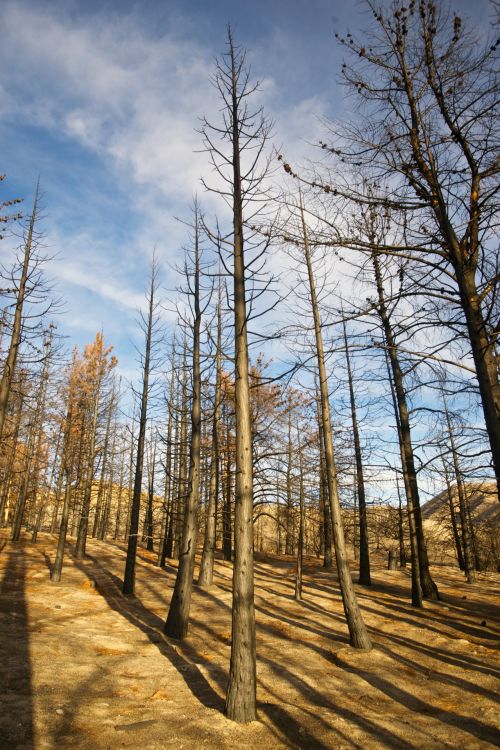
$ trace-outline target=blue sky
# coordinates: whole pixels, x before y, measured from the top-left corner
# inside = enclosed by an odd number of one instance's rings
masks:
[[[338,79],[342,55],[333,38],[334,32],[363,27],[368,22],[361,3],[335,0],[272,0],[192,2],[84,2],[2,1],[2,44],[0,48],[0,141],[2,148],[0,171],[8,176],[1,189],[5,197],[24,196],[28,209],[36,179],[40,175],[45,216],[43,226],[49,251],[59,254],[49,269],[67,303],[59,323],[70,344],[84,345],[102,327],[108,342],[113,343],[125,378],[133,378],[137,370],[131,341],[137,340],[136,309],[142,305],[149,261],[154,245],[162,262],[165,287],[172,287],[176,279],[170,267],[178,258],[187,233],[174,217],[188,218],[192,195],[197,192],[209,215],[219,209],[213,196],[204,196],[198,178],[209,175],[206,157],[196,152],[201,142],[196,130],[200,115],[217,116],[218,100],[208,81],[214,57],[224,49],[225,23],[232,22],[238,42],[249,48],[249,61],[256,77],[262,79],[261,101],[276,122],[276,141],[295,162],[312,153],[308,142],[317,142],[321,134],[320,117],[342,117],[344,102]],[[474,1],[474,19],[478,25],[487,24],[490,12],[487,0]],[[4,260],[10,251],[7,240],[0,245]],[[467,12],[471,4],[464,0],[454,5]]]

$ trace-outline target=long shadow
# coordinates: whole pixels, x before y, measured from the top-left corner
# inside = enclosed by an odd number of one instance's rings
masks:
[[[495,677],[500,679],[500,672],[493,666],[487,665],[475,658],[466,654],[452,654],[445,650],[434,645],[428,646],[405,637],[387,633],[383,630],[380,635],[386,639],[393,642],[397,645],[405,647],[414,651],[419,651],[427,656],[443,662],[451,666],[476,672]]]
[[[431,670],[433,679],[438,679],[440,682],[452,685],[460,690],[475,693],[495,702],[500,702],[499,696],[495,693],[481,686],[474,684],[454,675],[448,673]],[[422,674],[427,674],[427,668],[407,657],[392,650],[379,642],[376,647],[380,650],[384,652],[393,659],[401,664]],[[429,656],[433,653],[431,649]]]
[[[29,646],[29,635],[28,616],[25,595],[25,585],[26,563],[22,547],[18,546],[14,549],[8,550],[8,557],[0,589],[0,612],[3,624],[0,640],[0,748],[10,749],[22,746],[23,750],[34,748],[32,680]]]
[[[145,634],[149,640],[180,674],[188,687],[201,704],[208,708],[213,708],[222,711],[224,703],[221,697],[215,692],[210,684],[195,665],[176,651],[164,638],[162,632],[164,621],[144,607],[138,599],[124,597],[121,592],[121,580],[107,569],[95,558],[88,556],[90,562],[74,561],[76,566],[90,578],[95,580],[97,590],[107,602],[109,607],[117,612]]]
[[[453,628],[463,635],[466,633],[473,637],[483,640],[492,640],[498,643],[498,636],[490,633],[486,633],[475,628],[464,626],[461,630],[458,624],[453,624],[451,620],[444,618],[442,620],[427,616],[427,610],[417,613],[403,611],[403,613],[408,615],[408,617],[404,617],[393,614],[386,615],[396,621],[403,622],[414,627],[422,628],[441,637],[454,638],[439,628],[434,626],[428,622],[433,620],[442,626],[448,626]],[[363,603],[363,611],[370,612],[380,617],[380,610],[370,607]],[[399,607],[389,607],[397,611]],[[374,601],[375,606],[377,601]]]
[[[333,711],[343,718],[356,724],[359,728],[379,741],[383,741],[385,747],[400,750],[412,750],[415,746],[408,743],[382,726],[373,722],[359,713],[349,710],[344,706],[340,707],[335,705],[324,693],[318,691],[301,677],[282,665],[277,665],[273,660],[263,657],[259,657],[262,662],[268,664],[279,676],[283,677],[296,686],[307,700],[313,705]],[[317,721],[324,722],[319,716],[315,715]],[[332,727],[327,724],[327,728],[331,731]],[[318,747],[324,747],[320,743]]]
[[[462,635],[466,633],[470,636],[481,639],[487,639],[499,642],[499,638],[497,634],[485,630],[485,625],[481,628],[462,621],[458,623],[445,611],[434,610],[427,608],[421,610],[417,609],[411,609],[402,604],[373,596],[371,597],[365,597],[375,605],[378,604],[396,612],[408,615],[428,621],[434,622],[440,625],[446,625],[453,629],[459,631]],[[463,617],[479,619],[482,614],[474,613],[469,609],[460,609],[458,613]],[[426,625],[427,629],[434,630],[433,625]],[[364,596],[360,599],[363,603]],[[441,630],[435,632],[443,633]]]
[[[354,673],[373,687],[385,693],[388,697],[415,712],[429,715],[434,717],[441,722],[474,736],[478,739],[498,745],[500,741],[500,732],[494,727],[485,724],[474,718],[457,714],[453,712],[435,708],[429,703],[396,686],[379,676],[366,671],[348,668]]]

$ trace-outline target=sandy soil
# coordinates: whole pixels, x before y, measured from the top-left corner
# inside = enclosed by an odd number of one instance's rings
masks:
[[[371,590],[356,587],[375,647],[370,653],[350,650],[335,574],[310,561],[306,567],[303,604],[293,601],[294,572],[292,560],[256,557],[256,605],[258,629],[258,721],[242,727],[226,720],[222,712],[230,649],[231,564],[217,561],[214,586],[208,591],[194,590],[190,636],[181,646],[163,637],[162,630],[175,573],[173,565],[162,571],[152,564],[153,557],[142,550],[138,560],[136,600],[122,597],[118,583],[124,568],[124,548],[117,544],[89,542],[85,564],[77,564],[68,554],[61,584],[50,584],[49,572],[56,538],[41,534],[37,545],[0,541],[0,747],[11,750],[135,748],[230,748],[267,750],[277,748],[419,748],[491,748],[500,744],[498,700],[500,668],[498,657],[499,634],[500,574],[480,574],[477,584],[466,587],[459,572],[447,566],[433,569],[443,599],[416,612],[409,603],[409,572],[375,568]]]

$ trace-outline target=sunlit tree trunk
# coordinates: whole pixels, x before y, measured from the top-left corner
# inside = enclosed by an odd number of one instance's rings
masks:
[[[324,353],[323,340],[313,271],[303,207],[301,201],[300,210],[303,233],[304,249],[304,257],[307,269],[311,306],[314,322],[317,364],[318,368],[322,423],[328,491],[331,513],[336,560],[343,605],[350,636],[350,643],[354,648],[371,649],[371,642],[358,603],[348,565],[347,554],[338,492],[337,475],[331,424],[329,396]]]
[[[371,585],[368,533],[365,488],[363,470],[363,465],[356,406],[352,371],[351,366],[345,320],[343,323],[343,330],[349,388],[351,412],[356,468],[356,483],[359,517],[359,583],[365,585]]]
[[[412,555],[412,604],[418,607],[422,606],[421,597],[437,600],[439,597],[437,587],[430,574],[427,552],[423,529],[418,488],[411,437],[410,422],[403,375],[399,361],[398,353],[386,304],[381,272],[377,252],[372,252],[372,260],[378,297],[378,311],[382,323],[396,400],[398,420],[398,435],[400,446],[404,483],[407,497]]]
[[[123,594],[133,596],[135,592],[135,573],[142,485],[145,438],[147,419],[147,413],[151,356],[157,270],[156,262],[153,257],[151,272],[151,280],[148,298],[148,312],[143,373],[143,383],[139,416],[139,429],[133,493],[130,515],[130,527],[128,535],[128,540],[126,561],[123,585]]]
[[[221,390],[222,353],[222,293],[221,286],[219,286],[217,313],[217,338],[215,395],[213,419],[209,486],[209,496],[203,549],[200,566],[198,584],[203,587],[209,587],[212,583],[213,577],[216,531],[217,501],[219,486],[219,474],[220,458],[219,445]]]
[[[195,234],[193,286],[192,367],[191,432],[189,455],[189,468],[182,533],[179,554],[179,563],[174,588],[164,631],[168,636],[178,639],[186,638],[188,630],[198,527],[197,522],[200,488],[201,412],[200,332],[201,328],[199,230],[198,226],[199,216],[197,208],[195,208]]]

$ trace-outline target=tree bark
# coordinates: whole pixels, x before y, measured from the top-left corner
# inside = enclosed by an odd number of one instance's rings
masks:
[[[439,596],[437,587],[430,574],[427,552],[423,529],[419,496],[411,437],[411,432],[404,380],[388,311],[386,305],[381,272],[377,254],[374,250],[372,254],[372,260],[378,297],[378,311],[381,320],[389,358],[397,407],[398,423],[399,427],[398,436],[400,444],[403,474],[407,496],[412,552],[412,604],[418,607],[422,606],[421,597],[438,600]]]
[[[348,564],[346,547],[338,492],[337,475],[332,434],[329,399],[321,325],[316,294],[316,290],[303,207],[301,198],[300,211],[303,232],[304,252],[309,284],[309,290],[314,324],[321,407],[321,418],[323,433],[328,492],[330,504],[336,560],[343,605],[350,636],[350,643],[354,648],[371,649],[371,642],[357,600]]]
[[[145,357],[143,371],[143,383],[139,419],[139,429],[133,493],[130,514],[130,526],[128,534],[128,540],[126,561],[123,585],[123,595],[135,596],[135,572],[142,484],[145,438],[147,419],[147,412],[152,341],[153,323],[155,304],[154,300],[156,287],[156,277],[157,271],[155,258],[153,258],[151,272],[151,281],[149,293],[148,317],[146,335]]]
[[[233,573],[232,633],[230,668],[225,710],[228,718],[241,723],[253,721],[256,717],[256,648],[254,598],[253,546],[253,460],[249,381],[245,271],[241,174],[240,165],[240,127],[238,79],[240,69],[237,65],[236,54],[230,30],[228,30],[228,41],[231,67],[230,100],[228,115],[231,119],[232,135],[233,201],[233,257],[235,358],[236,463],[235,510],[235,555]]]
[[[343,322],[343,330],[347,369],[350,399],[352,425],[356,467],[356,481],[359,517],[359,584],[371,586],[370,566],[366,501],[362,456],[358,424],[352,371],[351,367],[348,343],[345,320]]]
[[[164,630],[166,635],[181,640],[186,637],[188,630],[198,528],[197,521],[200,487],[201,418],[200,332],[201,328],[200,287],[199,228],[199,216],[197,206],[195,208],[194,290],[193,305],[194,318],[193,323],[192,378],[191,427],[189,458],[188,489],[184,510],[184,515],[178,567],[173,593]]]
[[[212,584],[213,576],[216,532],[217,498],[219,486],[219,467],[220,463],[219,440],[219,432],[221,393],[222,349],[222,293],[221,286],[219,286],[217,313],[217,337],[215,397],[212,430],[212,441],[209,486],[209,494],[203,551],[201,559],[198,583],[201,587],[208,587]]]

